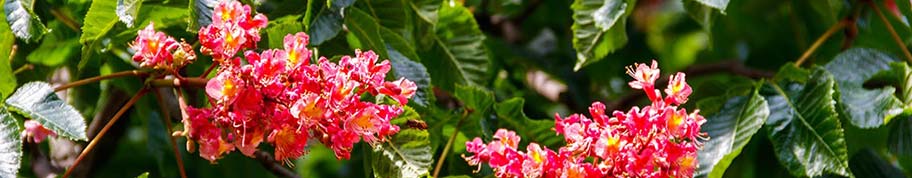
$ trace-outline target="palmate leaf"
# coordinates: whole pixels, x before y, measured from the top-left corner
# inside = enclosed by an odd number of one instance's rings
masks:
[[[12,114],[2,107],[0,107],[0,177],[7,178],[17,177],[20,166],[22,154],[22,141],[20,138],[20,133],[21,129],[16,120],[12,115]]]
[[[408,127],[402,124],[406,120],[420,120],[419,115],[413,110],[407,107],[400,117],[390,122],[399,124],[402,130],[375,148],[372,157],[372,168],[375,177],[394,178],[409,178],[426,176],[433,161],[428,131],[421,129]]]
[[[478,27],[473,15],[469,10],[460,5],[451,6],[447,5],[441,8],[438,14],[440,19],[447,19],[438,22],[435,29],[436,38],[433,43],[429,51],[425,51],[422,62],[429,70],[435,85],[449,91],[454,91],[457,84],[468,85],[484,85],[487,81],[491,62],[489,58],[487,49],[484,45],[485,37]]]
[[[134,22],[139,12],[140,7],[142,6],[143,0],[117,0],[116,13],[120,21],[124,23],[128,27],[133,27]]]
[[[303,26],[298,19],[301,16],[286,16],[274,20],[270,20],[268,25],[264,31],[267,36],[267,43],[269,48],[280,49],[284,49],[284,38],[288,35],[293,35],[298,32],[303,32],[304,27]]]
[[[560,147],[564,140],[564,138],[555,134],[553,130],[555,124],[553,119],[540,119],[542,120],[528,118],[523,111],[524,102],[524,98],[512,98],[494,105],[494,109],[498,119],[498,128],[506,128],[515,131],[522,139],[521,141],[525,144],[531,142],[535,142],[547,147],[554,148]]]
[[[3,3],[3,7],[6,17],[6,19],[16,37],[17,37],[26,41],[33,41],[48,31],[37,15],[33,11],[35,0],[7,0]]]
[[[572,5],[574,23],[571,28],[573,32],[573,46],[577,53],[577,61],[574,70],[578,70],[587,65],[599,61],[608,54],[620,48],[625,45],[627,41],[626,26],[626,18],[632,10],[636,0],[575,0]]]
[[[71,106],[62,100],[53,92],[53,88],[48,84],[43,82],[31,82],[23,85],[12,95],[5,101],[11,110],[37,121],[47,128],[53,131],[59,135],[74,140],[86,140],[86,125],[85,120],[82,115]]]
[[[732,162],[740,153],[743,148],[760,129],[770,114],[770,111],[766,100],[755,91],[748,96],[736,96],[727,100],[724,105],[718,113],[708,116],[707,121],[702,127],[701,131],[708,133],[711,139],[705,143],[703,149],[698,152],[699,164],[696,176],[721,177],[725,171]]]
[[[863,83],[880,72],[890,69],[890,62],[896,61],[893,58],[886,54],[873,49],[859,48],[852,48],[838,55],[835,59],[824,66],[828,72],[832,74],[838,85],[839,93],[838,97],[839,104],[837,108],[840,112],[840,115],[846,118],[852,124],[860,128],[873,128],[878,127],[886,123],[892,118],[902,112],[902,104],[900,100],[893,95],[895,90],[893,87],[889,87],[870,89],[863,88]]]
[[[788,169],[792,175],[813,177],[829,173],[845,176],[849,176],[847,150],[844,137],[844,132],[836,111],[836,103],[834,99],[836,92],[835,81],[831,75],[821,68],[814,68],[810,78],[806,78],[807,71],[795,68],[790,64],[786,64],[777,76],[779,80],[769,83],[763,87],[762,92],[769,104],[771,114],[764,127],[769,129],[768,136],[772,143],[780,163]],[[797,78],[804,75],[805,78]]]

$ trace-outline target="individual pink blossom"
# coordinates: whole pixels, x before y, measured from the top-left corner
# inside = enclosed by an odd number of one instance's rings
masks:
[[[692,88],[686,83],[685,78],[685,74],[680,72],[675,75],[670,76],[669,84],[665,90],[667,95],[666,102],[677,105],[685,103],[687,99],[692,92]]]
[[[195,53],[190,45],[184,42],[179,43],[172,37],[160,32],[154,30],[154,23],[149,23],[144,29],[139,31],[135,40],[130,44],[130,48],[134,51],[133,60],[140,63],[140,67],[146,67],[158,69],[168,69],[180,67],[196,59]]]
[[[22,137],[27,138],[31,138],[30,140],[34,143],[39,143],[46,139],[49,136],[56,137],[57,135],[56,133],[46,128],[41,124],[38,122],[34,120],[26,120],[24,123],[25,128],[23,132],[21,134]]]
[[[474,155],[463,156],[470,165],[479,166],[483,163],[488,163],[497,177],[642,177],[653,178],[676,177],[691,177],[697,164],[697,152],[701,147],[706,135],[698,132],[705,119],[696,111],[689,113],[678,105],[685,103],[691,92],[682,73],[673,76],[666,92],[669,96],[663,101],[661,94],[654,89],[654,83],[658,75],[657,63],[653,62],[652,67],[641,64],[627,72],[637,80],[630,83],[632,87],[654,95],[649,96],[653,104],[642,107],[634,107],[627,111],[613,111],[610,117],[605,111],[605,105],[595,101],[589,109],[591,119],[581,114],[573,114],[565,118],[556,113],[554,131],[563,136],[566,143],[555,152],[534,143],[528,145],[525,152],[519,151],[513,141],[521,140],[512,131],[498,130],[493,140],[485,145],[479,137],[466,143],[466,151]]]
[[[284,47],[287,52],[288,59],[289,63],[288,64],[292,66],[296,66],[302,64],[306,65],[310,63],[310,60],[312,53],[307,47],[309,40],[309,36],[303,32],[299,32],[291,36],[290,34],[284,37]]]

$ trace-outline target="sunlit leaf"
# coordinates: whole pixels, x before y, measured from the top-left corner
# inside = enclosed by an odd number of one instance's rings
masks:
[[[13,45],[15,44],[15,37],[11,31],[6,23],[0,23],[0,76],[14,76],[10,63],[3,60],[9,59],[12,52]],[[0,77],[0,98],[4,98],[12,94],[16,87],[16,77]]]
[[[815,68],[809,78],[780,78],[776,81],[769,82],[762,90],[772,112],[764,127],[769,129],[768,136],[772,142],[779,162],[789,170],[792,175],[799,176],[818,176],[828,173],[845,176],[849,176],[847,151],[843,129],[836,111],[835,91],[835,81],[831,75],[821,68]],[[777,76],[799,76],[807,72],[793,67],[784,67]],[[790,63],[785,66],[792,66]]]
[[[39,18],[34,12],[34,8],[35,0],[6,0],[3,7],[6,17],[6,19],[16,37],[17,37],[26,41],[34,41],[48,31]]]
[[[142,5],[143,0],[117,0],[116,13],[120,21],[124,23],[128,27],[133,27],[134,21],[138,17],[139,10]]]
[[[892,87],[869,89],[862,87],[863,83],[879,72],[890,69],[889,63],[895,60],[886,54],[872,49],[860,48],[852,48],[840,54],[832,61],[825,65],[826,70],[832,74],[838,85],[839,93],[838,99],[839,103],[838,108],[843,117],[849,118],[850,123],[860,128],[873,128],[878,127],[889,121],[888,120],[902,112],[902,104],[898,98],[893,95],[895,89]]]
[[[12,95],[5,101],[11,110],[37,121],[47,128],[53,131],[59,135],[74,140],[87,140],[85,120],[82,115],[71,106],[61,99],[53,92],[53,88],[48,84],[43,82],[31,82],[23,85]]]
[[[721,177],[725,171],[751,139],[760,129],[763,125],[770,113],[766,100],[755,91],[748,96],[736,96],[725,101],[725,105],[715,114],[706,117],[707,121],[701,128],[703,132],[708,133],[711,139],[704,143],[703,149],[698,152],[699,164],[696,175],[700,176],[715,177]]]
[[[1,106],[0,107],[0,177],[16,177],[20,167],[22,154],[22,141],[20,138],[21,129],[13,115]]]
[[[626,17],[632,10],[636,0],[575,0],[572,5],[574,23],[571,28],[573,32],[573,45],[577,53],[577,61],[574,70],[578,70],[587,65],[591,64],[600,60],[608,54],[622,47],[627,43],[626,24]]]
[[[384,142],[375,148],[371,158],[372,162],[371,166],[375,177],[396,178],[409,178],[426,176],[433,161],[428,131],[423,129],[413,128],[401,125],[402,130],[396,134],[389,138],[388,142]],[[420,120],[419,115],[413,110],[408,109],[396,120]]]

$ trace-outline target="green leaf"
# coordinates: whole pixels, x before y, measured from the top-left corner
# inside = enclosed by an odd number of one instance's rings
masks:
[[[704,27],[704,30],[709,31],[712,29],[712,22],[718,16],[716,12],[724,14],[730,0],[682,0],[686,10],[690,16]]]
[[[137,178],[148,178],[149,176],[149,172],[146,172],[139,175],[135,177]]]
[[[382,60],[390,58],[386,51],[386,46],[380,35],[380,27],[376,20],[369,14],[357,8],[348,8],[350,9],[346,15],[345,22],[344,22],[349,31],[354,34],[363,46],[361,46],[363,51],[372,50],[378,54]]]
[[[402,0],[374,0],[370,1],[363,1],[365,6],[359,6],[366,12],[375,17],[380,25],[398,32],[406,32],[411,29],[411,24],[413,26],[411,9],[408,6],[407,2]]]
[[[36,120],[44,126],[61,136],[74,140],[87,140],[86,133],[86,125],[85,120],[82,115],[71,106],[62,100],[53,92],[53,88],[48,84],[43,82],[29,82],[20,87],[15,93],[6,100],[6,104],[10,107],[10,109],[27,117]]]
[[[15,89],[17,84],[15,75],[13,73],[11,65],[9,61],[13,45],[15,44],[15,38],[12,32],[9,27],[6,23],[0,23],[0,76],[10,76],[8,77],[0,77],[0,98],[5,98],[11,94],[12,94]],[[0,14],[0,16],[5,16],[4,14]]]
[[[40,64],[46,66],[56,67],[61,65],[69,59],[78,54],[80,45],[78,39],[74,38],[66,38],[66,36],[59,31],[52,31],[46,35],[39,46],[35,50],[28,54],[27,59],[31,64]]]
[[[899,158],[900,164],[906,167],[912,167],[912,117],[907,116],[898,119],[889,125],[891,125],[887,143],[887,147],[890,152]]]
[[[120,21],[124,23],[128,27],[133,27],[134,22],[139,12],[140,7],[142,6],[143,0],[117,0],[116,13]]]
[[[486,113],[489,108],[494,104],[494,94],[482,88],[475,86],[466,86],[460,85],[456,87],[456,91],[453,96],[460,100],[466,108],[473,110],[474,113]]]
[[[309,27],[309,34],[311,38],[310,44],[315,45],[319,45],[335,37],[341,29],[343,20],[341,13],[323,9]]]
[[[6,17],[6,19],[16,37],[28,42],[31,41],[37,41],[47,30],[33,10],[34,6],[34,0],[7,0],[4,4],[4,10]]]
[[[389,60],[392,67],[392,74],[397,78],[403,77],[415,83],[418,88],[412,100],[420,106],[424,107],[428,107],[432,98],[431,83],[431,79],[425,67],[420,63],[415,61],[420,61],[414,50],[402,37],[388,29],[382,27],[381,32],[382,36],[387,43],[386,48],[387,52],[390,56]]]
[[[435,31],[437,37],[431,49],[427,53],[422,55],[424,60],[421,61],[429,70],[435,85],[449,91],[454,91],[455,85],[459,84],[466,85],[485,85],[487,82],[489,69],[491,64],[488,54],[487,48],[484,46],[485,36],[479,29],[474,17],[470,11],[461,5],[451,6],[447,5],[439,10],[439,18],[444,20],[439,21]]]
[[[100,38],[108,33],[117,23],[117,16],[115,13],[117,4],[116,1],[92,1],[92,3],[86,14],[83,27],[82,25],[82,35],[80,38],[80,43],[88,43]]]
[[[270,48],[277,48],[282,49],[284,46],[284,37],[288,35],[293,35],[298,32],[303,32],[303,26],[298,19],[301,16],[287,16],[275,20],[271,20],[265,31],[268,37],[268,44]]]
[[[418,15],[421,19],[427,22],[432,24],[436,24],[438,19],[438,11],[441,6],[442,0],[411,0],[409,5]]]
[[[529,119],[523,111],[525,99],[516,97],[509,99],[494,105],[494,109],[498,118],[498,128],[507,128],[515,131],[518,135],[522,137],[522,141],[526,144],[531,141],[539,143],[544,146],[553,148],[560,147],[565,139],[559,136],[554,133],[553,128],[555,125],[554,120],[548,119]]]
[[[711,139],[705,143],[703,149],[698,152],[699,164],[696,175],[702,175],[710,177],[722,177],[728,167],[741,152],[747,143],[751,140],[752,136],[758,132],[770,114],[770,110],[765,99],[754,90],[749,96],[736,96],[727,100],[724,105],[718,113],[706,117],[707,121],[702,127],[702,132],[708,133]]]
[[[372,154],[372,168],[375,177],[396,178],[408,177],[409,178],[426,176],[433,161],[428,131],[426,130],[412,128],[402,125],[399,126],[404,129],[391,137],[388,141],[381,144],[374,148],[374,154]],[[419,116],[414,110],[407,109],[401,116],[395,120],[420,120]]]
[[[188,20],[189,25],[187,30],[191,32],[197,32],[201,28],[209,25],[212,21],[213,12],[215,8],[219,2],[218,0],[189,0],[189,13],[190,17]]]
[[[849,164],[854,175],[855,175],[859,178],[884,178],[889,177],[893,178],[906,177],[899,168],[895,167],[889,162],[885,160],[872,149],[865,149],[853,155],[849,163]]]
[[[573,32],[573,46],[577,53],[577,61],[574,70],[578,70],[587,65],[591,64],[600,60],[610,53],[624,46],[627,42],[626,27],[626,17],[631,12],[635,4],[635,0],[575,0],[570,8],[573,10],[573,17],[574,22],[571,28]]]
[[[859,48],[853,48],[841,53],[832,61],[825,65],[826,70],[833,75],[838,85],[839,91],[839,108],[840,114],[848,119],[850,123],[860,128],[876,128],[886,123],[893,117],[902,112],[902,102],[892,94],[896,90],[892,87],[888,87],[872,89],[867,89],[863,87],[864,82],[872,77],[879,72],[890,69],[889,63],[895,60],[888,55],[879,51],[873,49]]]
[[[844,137],[844,132],[836,111],[835,90],[835,82],[832,76],[821,68],[815,68],[809,78],[771,82],[762,89],[772,112],[764,127],[769,128],[768,137],[772,142],[779,161],[789,170],[792,175],[813,177],[829,173],[845,176],[849,176],[847,150]],[[783,66],[782,75],[793,76],[807,72]]]
[[[0,161],[0,177],[17,177],[21,162],[22,152],[22,141],[20,138],[21,129],[16,120],[12,115],[12,114],[2,107],[0,107]]]

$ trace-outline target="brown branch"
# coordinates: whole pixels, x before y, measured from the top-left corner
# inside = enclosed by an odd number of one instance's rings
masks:
[[[300,178],[294,171],[290,170],[275,160],[273,158],[271,154],[264,151],[258,150],[254,153],[255,155],[255,159],[260,162],[263,167],[272,172],[275,176],[289,178]]]
[[[172,87],[176,88],[181,87],[189,87],[204,88],[209,80],[205,78],[193,77],[183,78],[179,79],[175,78],[171,79],[156,79],[149,82],[150,86],[155,87]]]
[[[165,125],[167,131],[165,136],[169,138],[170,143],[172,147],[179,171],[181,178],[187,178],[186,173],[182,159],[180,149],[179,151],[178,146],[176,143],[175,137],[171,136],[172,130],[172,126],[170,114],[170,111],[166,105],[160,92],[158,89],[152,89],[157,101],[162,111],[164,117],[162,119]]]
[[[910,62],[912,62],[912,55],[903,41],[899,36],[892,25],[889,21],[885,16],[878,6],[871,1],[866,1],[874,10],[881,20],[886,26],[892,37],[896,43],[903,53],[906,59]]]
[[[74,31],[78,33],[81,33],[80,25],[75,21],[71,18],[67,16],[62,12],[61,12],[59,8],[52,8],[50,12],[54,17],[62,22],[68,27]]]
[[[87,146],[82,151],[73,164],[66,171],[62,177],[65,178],[69,176],[72,172],[79,164],[92,149],[97,145],[99,141],[116,122],[122,115],[146,93],[148,92],[148,89],[143,89],[138,92],[124,105],[121,108],[112,118],[102,129],[96,136],[94,136]]]
[[[726,60],[726,61],[701,65],[693,65],[681,71],[689,76],[694,76],[707,75],[721,73],[728,73],[755,79],[762,78],[772,78],[775,74],[772,72],[754,69],[746,67],[745,65],[735,60]],[[607,111],[611,111],[631,106],[639,99],[645,96],[643,92],[634,92],[624,96],[617,100],[606,104]],[[661,84],[669,82],[667,78],[661,78],[655,82]]]
[[[148,74],[149,73],[143,71],[137,70],[131,70],[129,71],[123,71],[106,75],[98,76],[90,78],[80,80],[72,82],[56,87],[54,91],[59,91],[74,87],[83,85],[108,79],[131,76],[143,76]]]
[[[795,66],[799,66],[807,60],[816,50],[818,48],[837,31],[843,28],[847,25],[847,21],[843,20],[841,20],[832,26],[813,43],[810,48],[807,49],[802,55],[794,64]]]

